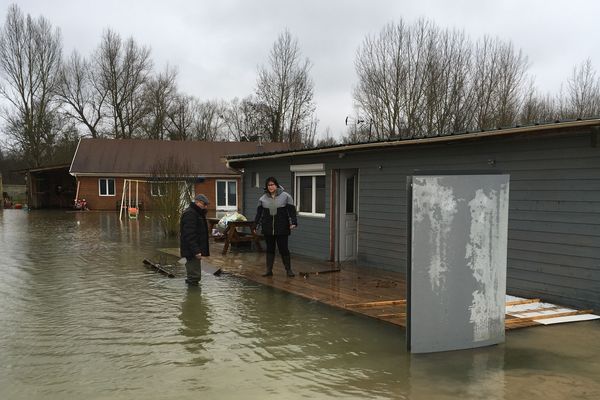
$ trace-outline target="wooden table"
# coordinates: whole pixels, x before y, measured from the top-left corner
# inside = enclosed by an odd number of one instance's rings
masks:
[[[262,235],[258,234],[253,231],[254,225],[254,221],[232,221],[227,223],[227,227],[223,235],[224,243],[222,254],[226,254],[229,248],[232,243],[253,242],[256,246],[258,250],[262,252],[262,246],[260,242],[263,238]],[[219,221],[219,218],[207,218],[207,220],[211,234],[214,227]],[[248,232],[239,232],[238,227],[240,231],[248,227]]]

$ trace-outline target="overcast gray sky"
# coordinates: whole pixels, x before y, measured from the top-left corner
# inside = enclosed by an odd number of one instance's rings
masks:
[[[76,0],[20,0],[16,2],[23,12],[36,16],[43,15],[61,29],[65,56],[75,49],[87,56],[96,48],[105,29],[110,27],[125,37],[132,36],[138,43],[151,47],[156,70],[162,70],[167,64],[177,67],[179,72],[178,86],[181,91],[204,100],[242,98],[254,92],[258,65],[266,62],[269,50],[279,34],[286,28],[297,38],[304,55],[313,63],[312,74],[320,133],[329,127],[336,138],[345,131],[344,118],[353,113],[352,90],[356,82],[354,63],[356,51],[366,35],[378,33],[385,24],[403,18],[410,23],[421,17],[429,18],[442,27],[461,28],[473,39],[487,34],[511,41],[529,57],[531,75],[535,75],[537,87],[544,92],[556,93],[575,65],[590,57],[596,69],[600,71],[600,29],[598,25],[600,2],[592,0],[572,0],[568,1],[514,0],[491,1],[481,0],[361,0],[221,0],[203,1],[170,0],[152,1],[106,0],[98,1]],[[7,7],[15,1],[0,0],[0,23],[4,23]]]

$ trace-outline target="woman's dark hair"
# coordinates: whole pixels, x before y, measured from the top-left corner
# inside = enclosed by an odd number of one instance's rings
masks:
[[[277,187],[278,189],[280,186],[276,178],[271,176],[271,177],[266,178],[264,187],[264,191],[267,192],[268,192],[268,186],[269,182],[273,182]]]

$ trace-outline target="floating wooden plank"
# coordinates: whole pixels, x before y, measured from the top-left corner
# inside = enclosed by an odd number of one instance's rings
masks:
[[[510,301],[506,302],[506,307],[510,306],[523,304],[527,304],[540,302],[542,301],[538,298],[533,298],[535,299],[526,299]]]
[[[315,271],[303,272],[299,272],[299,275],[305,278],[307,278],[311,275],[316,275],[332,273],[340,272],[342,270],[338,268],[339,269],[334,269]]]
[[[344,305],[347,307],[354,308],[365,308],[380,307],[384,307],[392,305],[405,305],[406,303],[406,299],[401,299],[397,300],[379,301],[360,303],[348,304]]]
[[[506,313],[513,316],[520,317],[516,314],[525,314],[535,312],[545,312],[560,309],[564,307],[558,306],[552,306],[550,307],[543,307],[530,309],[526,309],[515,311],[511,310],[507,310]]]
[[[552,318],[585,314],[592,314],[593,310],[573,310],[571,311],[563,312],[559,313],[547,314],[537,316],[525,317],[518,317],[517,319],[524,322],[527,321],[535,321]]]
[[[160,264],[144,258],[143,262],[144,264],[158,272],[170,278],[174,278],[175,276],[173,273],[165,269]]]
[[[406,313],[404,312],[400,313],[394,313],[380,314],[376,314],[377,318],[387,319],[396,318],[404,318],[406,317]]]
[[[515,320],[509,319],[511,320],[507,319],[505,323],[505,329],[508,330],[518,329],[531,327],[538,326],[542,326],[541,322],[537,322],[530,320],[525,320],[518,318],[513,319]]]

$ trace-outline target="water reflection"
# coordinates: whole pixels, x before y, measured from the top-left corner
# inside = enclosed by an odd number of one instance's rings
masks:
[[[206,350],[208,346],[214,339],[209,335],[211,322],[208,313],[207,301],[202,294],[202,288],[200,287],[187,287],[185,296],[181,306],[181,313],[179,317],[182,324],[179,331],[187,339],[183,341],[185,349],[196,356],[192,361],[192,365],[202,365],[211,360]]]
[[[157,247],[177,247],[177,241],[163,239],[151,214],[136,220],[119,221],[117,213],[24,212],[8,209],[0,214],[0,399],[125,399],[150,398],[286,399],[305,398],[334,399],[445,399],[515,399],[600,398],[600,346],[598,321],[510,332],[504,345],[481,349],[436,354],[410,355],[405,350],[405,334],[396,327],[351,314],[234,277],[205,275],[198,288],[188,288],[181,278],[170,279],[146,269],[141,261],[155,256]]]

